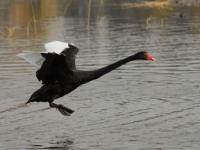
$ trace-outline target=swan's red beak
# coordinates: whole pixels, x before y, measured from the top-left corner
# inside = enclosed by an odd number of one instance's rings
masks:
[[[155,59],[150,53],[146,52],[145,56],[146,54],[146,60],[155,61]]]

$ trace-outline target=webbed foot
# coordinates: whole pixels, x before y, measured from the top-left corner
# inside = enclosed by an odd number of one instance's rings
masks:
[[[71,109],[66,107],[65,106],[61,104],[49,103],[49,105],[50,107],[58,109],[62,115],[67,116],[69,116],[75,111]]]

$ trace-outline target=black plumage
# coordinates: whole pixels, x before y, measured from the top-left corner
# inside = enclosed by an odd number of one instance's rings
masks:
[[[69,108],[65,107],[65,106],[53,103],[54,100],[65,95],[69,93],[75,89],[79,86],[88,82],[96,79],[104,75],[126,63],[130,61],[141,59],[139,60],[153,60],[153,58],[149,53],[145,52],[140,52],[136,54],[123,59],[105,67],[96,70],[90,71],[78,70],[76,69],[75,60],[76,54],[78,53],[78,49],[74,46],[69,44],[69,48],[64,49],[60,54],[52,53],[41,53],[41,54],[45,59],[41,66],[36,73],[36,75],[39,81],[42,81],[42,87],[33,93],[27,103],[34,102],[48,102],[50,106],[50,107],[54,107],[58,109],[63,115],[69,115],[74,112],[74,111]]]

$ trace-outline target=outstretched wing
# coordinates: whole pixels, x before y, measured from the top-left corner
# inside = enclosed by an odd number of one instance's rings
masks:
[[[71,43],[71,44],[63,42],[58,41],[54,41],[52,42],[46,43],[45,46],[46,52],[45,52],[42,54],[49,53],[54,53],[59,55],[63,55],[65,56],[65,60],[68,68],[72,70],[76,69],[75,60],[76,55],[78,52],[78,48],[74,46],[75,45]],[[48,59],[48,54],[47,57],[44,58]]]
[[[36,75],[39,81],[41,80],[43,84],[53,83],[59,81],[57,82],[62,82],[63,79],[66,79],[69,74],[72,74],[73,70],[77,69],[76,68],[75,61],[76,54],[78,53],[78,48],[71,44],[63,45],[66,43],[55,41],[57,42],[53,42],[45,44],[45,47],[47,51],[46,53],[41,53],[45,60],[42,65],[40,69],[36,72]],[[57,48],[56,52],[53,51],[53,48]],[[58,46],[60,43],[60,47]]]
[[[30,63],[30,64],[35,65],[40,67],[36,73],[36,75],[39,81],[42,81],[43,84],[53,83],[62,80],[72,73],[72,71],[76,69],[75,60],[76,55],[78,52],[78,48],[73,45],[74,44],[70,44],[63,42],[58,41],[55,41],[47,43],[46,42],[45,47],[46,51],[41,53],[22,53],[18,55],[19,57],[23,58]]]
[[[63,50],[69,48],[69,44],[65,42],[57,41],[51,41],[53,42],[45,43],[44,46],[46,50],[45,54],[46,53],[54,53],[58,54],[62,53]]]
[[[43,53],[42,55],[45,59],[45,60],[41,66],[42,67],[38,69],[36,73],[36,76],[40,82],[41,80],[43,84],[54,83],[58,81],[60,81],[64,79],[67,75],[67,74],[71,73],[71,70],[67,67],[67,63],[65,61],[65,56],[63,55],[59,55],[55,53]]]
[[[22,58],[31,64],[35,66],[36,66],[40,67],[44,61],[45,59],[40,53],[28,52],[24,52],[26,53],[21,53],[17,55],[18,57]]]

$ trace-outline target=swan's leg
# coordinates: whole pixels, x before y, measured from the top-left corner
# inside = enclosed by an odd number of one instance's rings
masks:
[[[62,114],[65,116],[69,116],[75,111],[71,109],[66,107],[61,104],[56,104],[52,102],[48,104],[50,105],[49,106],[53,108],[57,108],[60,112]]]

